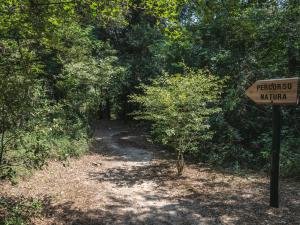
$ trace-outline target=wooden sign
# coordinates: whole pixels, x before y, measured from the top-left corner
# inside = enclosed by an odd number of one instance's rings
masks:
[[[297,105],[299,102],[300,82],[300,78],[287,78],[285,79],[281,79],[259,80],[254,83],[251,87],[246,90],[246,95],[253,100],[256,104],[272,104],[273,112],[272,119],[273,117],[273,123],[272,152],[271,171],[270,182],[270,206],[278,208],[279,206],[279,162],[280,150],[281,128],[281,122],[282,118],[281,113],[281,105]]]
[[[256,103],[259,104],[263,104],[284,105],[297,105],[299,101],[299,97],[298,93],[299,89],[299,84],[300,78],[287,78],[285,79],[280,79],[260,80],[256,81],[253,85],[246,90],[246,95]]]

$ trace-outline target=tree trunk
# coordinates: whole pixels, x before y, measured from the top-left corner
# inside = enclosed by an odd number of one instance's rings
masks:
[[[183,154],[182,152],[178,152],[177,157],[177,175],[180,176],[182,175],[184,167],[184,159]]]
[[[0,148],[0,165],[4,164],[3,163],[4,155],[4,140],[5,132],[3,129],[1,132]]]
[[[106,116],[105,114],[106,119],[110,120],[111,118],[111,106],[109,97],[107,97],[106,100],[106,104],[105,108],[106,108],[105,112]]]
[[[288,67],[289,75],[292,76],[296,76],[297,74],[298,64],[297,59],[294,52],[295,50],[290,47],[288,49]]]

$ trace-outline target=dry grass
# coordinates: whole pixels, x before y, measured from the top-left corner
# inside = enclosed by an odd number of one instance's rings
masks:
[[[42,215],[38,218],[33,218],[31,223],[36,225],[61,224],[181,224],[232,224],[236,225],[247,224],[275,224],[300,225],[300,183],[286,180],[281,182],[281,208],[273,209],[268,206],[269,196],[268,190],[269,182],[267,178],[260,175],[239,176],[212,169],[203,165],[187,165],[183,177],[177,177],[172,163],[164,158],[158,148],[146,142],[144,137],[127,126],[104,123],[96,132],[92,153],[79,159],[71,159],[67,167],[58,162],[51,162],[44,169],[21,181],[15,187],[6,182],[1,183],[0,195],[7,199],[29,198],[34,197],[42,200],[44,207]]]

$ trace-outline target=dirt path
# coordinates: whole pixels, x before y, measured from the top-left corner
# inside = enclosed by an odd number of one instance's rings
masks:
[[[46,169],[37,172],[30,178],[20,182],[17,186],[12,186],[7,183],[3,185],[0,194],[9,198],[16,198],[22,196],[28,198],[33,197],[42,199],[45,207],[42,217],[33,219],[32,223],[37,225],[60,224],[100,224],[122,225],[137,224],[147,224],[198,225],[232,224],[236,225],[245,224],[277,224],[300,225],[300,184],[286,181],[281,183],[281,209],[272,209],[268,207],[268,179],[258,176],[249,176],[245,178],[216,171],[202,165],[193,165],[187,166],[183,177],[177,179],[172,162],[166,160],[162,157],[165,153],[145,141],[145,136],[134,129],[124,125],[102,122],[95,132],[95,142],[91,154],[78,159],[72,159],[66,167],[57,162],[51,162]]]

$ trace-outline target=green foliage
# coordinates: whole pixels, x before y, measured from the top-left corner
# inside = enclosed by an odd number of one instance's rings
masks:
[[[142,86],[144,95],[132,95],[131,101],[138,103],[142,106],[142,110],[135,113],[135,119],[139,119],[148,120],[153,122],[153,133],[157,141],[172,147],[177,151],[179,159],[187,152],[194,152],[199,150],[198,144],[210,140],[213,136],[213,132],[210,128],[210,120],[212,116],[222,111],[218,106],[221,94],[222,86],[222,82],[208,72],[197,70],[189,70],[183,75],[176,75],[168,77],[166,76],[154,81],[152,85],[146,86]]]
[[[11,163],[9,159],[4,157],[9,154],[12,148],[16,148],[18,139],[20,137],[22,129],[26,129],[27,123],[37,113],[42,103],[40,101],[42,97],[42,86],[40,81],[35,81],[39,68],[39,64],[33,63],[28,63],[36,59],[35,54],[31,52],[27,45],[16,41],[2,41],[2,57],[0,59],[0,89],[2,94],[0,98],[0,103],[1,107],[0,114],[0,133],[1,137],[0,150],[0,163],[1,169],[3,164],[10,165]],[[10,168],[8,170],[9,174],[13,174]],[[2,177],[2,170],[1,170],[0,173]]]
[[[81,26],[78,21],[68,20],[75,17],[72,3],[69,7],[59,8],[49,1],[41,2],[23,3],[11,1],[0,6],[5,15],[6,20],[0,19],[1,38],[0,43],[0,89],[2,94],[0,100],[0,177],[13,179],[19,174],[31,168],[41,168],[46,162],[48,158],[55,157],[61,159],[66,159],[72,156],[78,156],[88,150],[88,143],[92,131],[91,126],[103,104],[107,93],[107,89],[111,86],[112,80],[117,79],[124,71],[122,67],[118,65],[115,51],[108,44],[97,39],[94,26]],[[68,14],[70,18],[64,18]]]
[[[188,66],[196,69],[201,68],[207,68],[215,75],[221,78],[225,76],[229,77],[221,106],[223,113],[218,116],[211,126],[215,133],[212,143],[207,143],[206,147],[198,157],[211,163],[234,168],[237,163],[241,167],[249,167],[255,169],[267,168],[269,161],[271,138],[264,138],[270,135],[271,127],[271,111],[269,106],[258,106],[249,101],[245,95],[245,91],[255,80],[282,77],[300,76],[299,63],[299,47],[300,39],[297,30],[299,26],[299,5],[292,1],[266,1],[260,2],[208,1],[187,1],[183,7],[179,18],[182,34],[180,39],[168,39],[161,52],[167,65],[164,69],[173,73],[182,71],[182,61]],[[299,151],[299,146],[286,144],[290,142],[295,143],[295,139],[299,140],[299,125],[297,116],[299,112],[299,107],[287,108],[283,106],[283,112],[285,116],[285,122],[291,132],[295,134],[294,138],[289,135],[283,135],[283,144],[282,171],[292,167],[287,164],[293,164],[293,170],[297,172],[297,157],[294,153]]]
[[[297,1],[226,1],[150,0],[74,1],[37,0],[33,1],[0,0],[0,176],[12,178],[26,168],[41,168],[50,156],[64,159],[82,154],[87,148],[88,140],[92,132],[93,121],[104,115],[125,119],[141,105],[139,117],[153,121],[153,133],[159,141],[175,148],[180,152],[191,152],[201,160],[234,168],[251,167],[256,169],[267,168],[270,154],[271,111],[269,107],[256,106],[247,99],[244,92],[255,80],[282,77],[300,76],[299,36],[300,6]],[[284,123],[281,166],[284,175],[297,175],[299,171],[299,137],[300,123],[296,123],[300,111],[299,107],[283,107]],[[228,76],[221,102],[216,106],[220,89],[204,92],[212,81],[218,82]],[[164,70],[168,74],[186,74],[174,76],[166,76]],[[185,65],[193,70],[185,72]],[[210,71],[214,76],[209,75],[206,70]]]
[[[80,27],[73,26],[67,29],[69,36],[68,42],[73,42],[72,47],[65,52],[62,52],[63,66],[62,70],[57,79],[57,87],[61,96],[63,105],[68,108],[67,111],[74,115],[74,113],[86,122],[90,119],[96,117],[100,107],[107,96],[107,90],[111,87],[111,83],[118,79],[125,72],[123,68],[116,63],[118,59],[115,55],[115,51],[107,44],[97,40],[93,33],[93,27],[89,27],[85,29],[81,29]]]
[[[34,217],[36,217],[40,215],[42,211],[42,204],[39,200],[35,199],[20,199],[20,200],[0,198],[0,211],[3,213],[0,218],[0,224],[3,225],[23,225],[30,224],[30,219]]]

